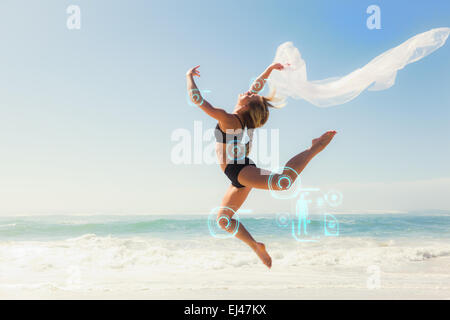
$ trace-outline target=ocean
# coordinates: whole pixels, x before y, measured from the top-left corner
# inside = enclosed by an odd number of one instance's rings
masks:
[[[243,213],[239,219],[258,241],[264,242],[273,259],[273,266],[268,277],[266,268],[246,245],[233,238],[223,239],[208,226],[208,215],[72,215],[0,217],[0,297],[9,297],[10,290],[56,294],[61,291],[86,292],[136,291],[161,292],[179,289],[244,289],[251,290],[261,288],[367,288],[371,286],[396,288],[435,289],[450,295],[450,212],[417,212],[397,214],[341,214],[333,216],[338,220],[331,226],[335,232],[325,236],[323,216],[311,216],[306,230],[299,232],[297,219],[283,220],[276,214],[259,216]],[[372,281],[371,274],[381,277],[384,281]]]

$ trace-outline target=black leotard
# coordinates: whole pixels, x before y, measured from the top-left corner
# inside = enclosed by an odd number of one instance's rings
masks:
[[[238,188],[246,187],[240,183],[239,184],[238,178],[240,171],[246,166],[256,166],[253,161],[246,156],[237,159],[232,159],[231,158],[232,162],[228,163],[226,167],[224,172],[226,176],[231,180],[232,185]],[[239,144],[244,148],[244,152],[247,153],[247,145],[243,145],[241,144],[244,132],[245,127],[241,120],[238,116],[234,114],[240,122],[242,128],[240,129],[231,130],[237,133],[227,133],[223,132],[218,123],[216,127],[215,132],[216,141],[223,144],[232,143],[235,147]]]
[[[233,141],[241,141],[243,136],[245,126],[244,125],[239,117],[235,114],[234,115],[239,121],[241,125],[241,129],[230,129],[226,131],[234,131],[237,133],[225,133],[220,127],[218,123],[216,127],[215,130],[215,135],[216,141],[220,143],[225,143],[223,144]]]

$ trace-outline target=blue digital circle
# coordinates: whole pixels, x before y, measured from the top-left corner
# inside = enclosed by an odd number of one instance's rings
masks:
[[[187,93],[188,104],[192,106],[200,105],[200,106],[202,105],[204,101],[199,89],[192,89]]]
[[[301,185],[299,175],[295,170],[289,167],[282,167],[284,168],[278,169],[271,173],[267,181],[269,191],[272,196],[277,199],[291,199],[297,197],[301,190],[300,185]],[[288,180],[288,185],[285,187],[290,190],[278,190],[273,188],[273,185],[276,185],[279,189],[283,189],[281,182],[284,180]],[[291,177],[284,173],[287,171],[292,173],[295,175],[296,179],[295,179],[297,183],[294,183]],[[281,171],[284,174],[277,174]],[[296,188],[292,188],[293,185]]]
[[[291,218],[289,213],[277,213],[276,218],[276,224],[280,227],[284,228],[289,226],[291,221]]]
[[[279,178],[277,184],[280,189],[283,189],[283,186],[281,185],[281,181],[286,180],[288,181],[288,185],[284,188],[289,189],[292,184],[292,179],[288,176],[283,176]]]
[[[268,79],[258,80],[259,79],[255,77],[250,80],[250,90],[251,92],[256,94],[261,92],[265,90],[265,81]],[[254,86],[256,90],[253,89]]]
[[[226,149],[227,158],[230,160],[236,161],[243,160],[246,156],[246,145],[237,140],[234,140],[227,142]],[[231,147],[231,152],[230,150]]]
[[[218,207],[213,209],[210,213],[208,217],[208,221],[207,222],[209,231],[212,237],[223,239],[234,237],[237,232],[239,228],[239,217],[237,213],[232,209],[228,207]],[[231,226],[231,216],[236,222],[234,227]],[[220,226],[220,222],[224,222],[226,231]],[[218,217],[219,211],[222,211],[221,215]],[[228,214],[224,214],[223,211],[228,212]]]
[[[327,192],[324,197],[326,201],[330,206],[335,207],[336,207],[342,204],[343,198],[343,197],[342,193],[336,190],[331,190]]]

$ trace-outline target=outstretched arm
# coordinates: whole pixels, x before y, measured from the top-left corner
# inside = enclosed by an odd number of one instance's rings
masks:
[[[273,63],[255,80],[251,86],[250,91],[254,93],[258,93],[259,92],[264,88],[266,81],[269,77],[273,70],[283,70],[284,66],[280,63]]]
[[[191,101],[195,104],[207,114],[220,122],[226,122],[233,118],[233,116],[222,109],[213,107],[208,101],[204,100],[194,80],[194,76],[200,77],[200,74],[198,70],[199,66],[197,66],[187,71],[186,76],[188,93]]]

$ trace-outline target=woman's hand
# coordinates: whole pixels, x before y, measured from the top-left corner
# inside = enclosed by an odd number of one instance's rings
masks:
[[[269,68],[271,70],[282,70],[284,69],[284,65],[280,63],[274,63],[270,65]]]
[[[186,76],[196,76],[200,77],[200,73],[197,69],[201,66],[199,65],[197,66],[192,68],[187,71]]]
[[[273,70],[282,70],[286,67],[283,64],[279,63],[273,63],[267,67],[263,73],[257,78],[256,79],[251,86],[249,91],[248,92],[257,94],[259,92],[264,88],[266,82],[271,74]]]

